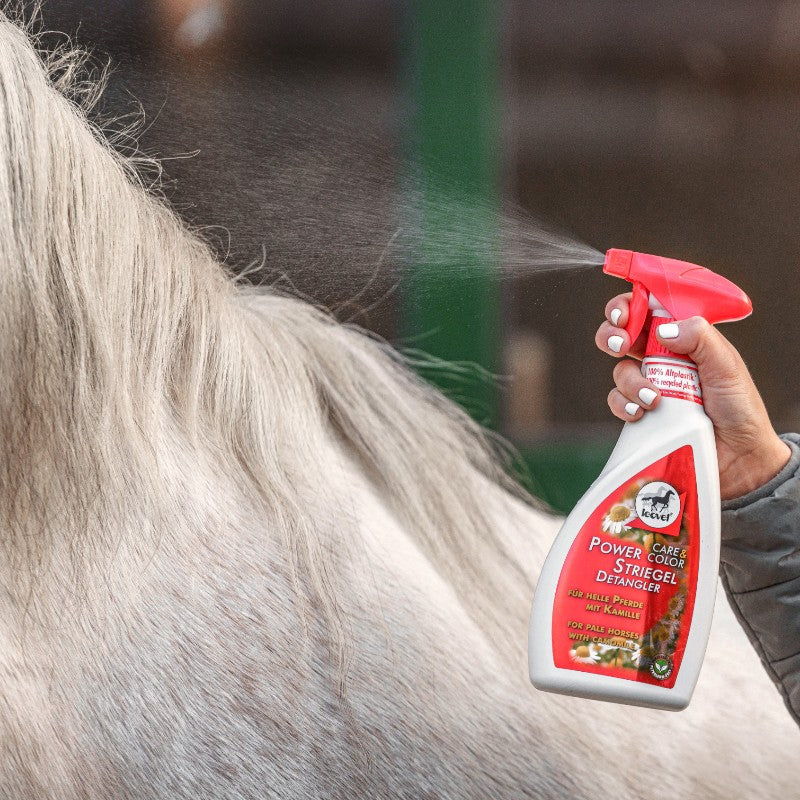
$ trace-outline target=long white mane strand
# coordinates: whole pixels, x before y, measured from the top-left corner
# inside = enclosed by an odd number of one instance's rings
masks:
[[[36,54],[25,30],[0,17],[0,293],[0,350],[3,366],[0,388],[0,437],[3,449],[0,512],[5,518],[4,547],[19,566],[25,590],[57,551],[74,560],[75,577],[96,573],[101,552],[110,552],[131,506],[141,511],[144,537],[180,525],[182,513],[165,486],[164,474],[173,470],[169,449],[181,441],[193,458],[211,465],[262,505],[291,561],[309,602],[322,605],[341,657],[343,635],[334,586],[326,570],[326,554],[337,527],[349,525],[348,513],[324,492],[328,478],[317,459],[334,429],[345,448],[355,454],[423,552],[447,580],[479,626],[501,649],[521,654],[525,634],[515,626],[530,598],[529,582],[509,554],[491,518],[491,501],[499,484],[521,497],[523,493],[503,472],[494,443],[464,413],[414,376],[392,349],[294,298],[236,283],[200,239],[160,199],[144,189],[134,160],[115,151],[84,112],[98,98],[101,85],[87,77],[81,53]],[[326,502],[307,503],[314,490]]]

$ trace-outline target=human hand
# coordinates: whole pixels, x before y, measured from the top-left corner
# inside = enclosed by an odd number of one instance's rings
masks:
[[[763,402],[739,353],[718,330],[700,316],[661,325],[657,331],[658,341],[675,353],[684,354],[697,365],[706,412],[713,423],[719,464],[721,498],[725,500],[743,495],[766,483],[785,466],[791,454],[790,447],[775,434]],[[649,410],[658,406],[661,398],[657,388],[642,376],[637,359],[643,358],[646,335],[642,334],[632,344],[625,330],[631,293],[614,297],[606,306],[606,320],[597,330],[596,343],[599,349],[620,360],[613,372],[615,387],[607,397],[612,414],[627,422],[639,420]]]

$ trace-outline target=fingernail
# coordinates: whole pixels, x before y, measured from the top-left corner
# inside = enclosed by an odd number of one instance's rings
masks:
[[[621,316],[622,311],[618,308],[614,308],[610,314],[610,320],[612,324],[617,325]]]
[[[639,390],[638,395],[643,404],[648,406],[651,405],[657,396],[657,392],[651,389],[645,387]]]
[[[636,403],[632,402],[628,402],[625,406],[625,412],[629,415],[634,417],[640,408]]]
[[[664,339],[673,339],[678,337],[680,332],[677,323],[666,323],[658,326],[658,335]]]
[[[607,344],[609,348],[614,352],[619,353],[624,341],[622,337],[618,335],[613,335],[609,337]]]

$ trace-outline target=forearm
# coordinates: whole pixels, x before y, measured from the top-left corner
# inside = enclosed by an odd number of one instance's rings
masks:
[[[733,609],[770,675],[778,687],[796,721],[800,724],[800,436],[791,434],[783,437],[792,451],[789,461],[779,474],[763,486],[744,496],[723,503],[722,527],[721,578]]]

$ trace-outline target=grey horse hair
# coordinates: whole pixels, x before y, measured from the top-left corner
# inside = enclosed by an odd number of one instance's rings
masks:
[[[671,794],[703,798],[791,796],[798,785],[797,732],[728,609],[719,609],[703,678],[691,707],[679,716],[536,693],[526,681],[525,649],[531,587],[559,521],[539,508],[506,473],[499,444],[444,397],[415,377],[405,360],[385,344],[298,299],[237,280],[149,185],[146,160],[117,151],[87,113],[103,88],[74,48],[43,54],[30,30],[8,4],[0,30],[0,800],[130,800],[366,798],[565,798],[604,794],[659,798]]]
[[[180,434],[197,458],[210,460],[281,521],[276,525],[294,565],[308,579],[297,589],[310,592],[336,626],[335,595],[326,583],[321,523],[298,496],[298,483],[326,485],[318,457],[332,428],[387,495],[423,550],[450,581],[486,632],[500,632],[516,603],[528,602],[526,585],[505,553],[482,500],[482,479],[510,486],[487,435],[455,406],[412,375],[396,352],[301,301],[232,280],[205,244],[161,201],[142,190],[137,165],[106,145],[102,131],[88,123],[84,111],[98,98],[97,82],[84,80],[80,52],[61,51],[41,65],[23,32],[6,24],[3,31],[0,138],[9,155],[0,168],[0,257],[6,266],[2,304],[15,313],[3,316],[6,381],[3,439],[12,472],[6,477],[9,542],[41,571],[59,537],[75,559],[76,574],[81,574],[80,558],[96,558],[96,544],[113,540],[117,516],[132,492],[159,514],[171,511],[154,442],[164,439],[166,425]],[[81,531],[61,526],[65,517],[82,520]],[[500,604],[483,602],[487,595],[505,598]],[[39,529],[34,537],[27,530],[34,520]]]

